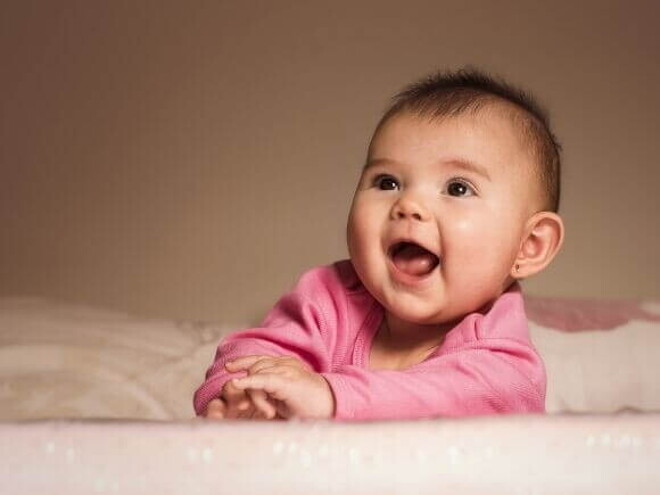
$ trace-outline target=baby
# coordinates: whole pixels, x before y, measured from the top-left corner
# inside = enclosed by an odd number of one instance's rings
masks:
[[[546,379],[542,361],[530,341],[519,280],[540,272],[552,261],[562,244],[564,229],[558,213],[560,161],[559,148],[543,112],[528,95],[475,69],[439,74],[412,85],[398,95],[375,129],[350,211],[347,232],[350,259],[305,272],[294,289],[279,301],[260,327],[234,333],[219,345],[216,357],[194,399],[196,414],[215,419],[334,418],[343,420],[403,419],[544,411]]]

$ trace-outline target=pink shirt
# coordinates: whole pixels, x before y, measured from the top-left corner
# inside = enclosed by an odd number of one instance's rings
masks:
[[[265,318],[262,326],[233,333],[219,344],[214,362],[207,372],[205,381],[195,393],[194,408],[201,415],[211,399],[218,397],[226,381],[241,374],[230,374],[224,368],[224,362],[246,355],[291,355],[304,360],[327,380],[334,394],[336,405],[335,418],[359,420],[376,419],[404,419],[508,413],[544,412],[546,380],[544,366],[530,340],[520,287],[516,283],[484,313],[470,313],[448,333],[442,345],[422,362],[404,370],[370,370],[369,362],[371,344],[384,315],[384,310],[362,285],[348,260],[313,269],[303,275],[294,290],[284,296]]]

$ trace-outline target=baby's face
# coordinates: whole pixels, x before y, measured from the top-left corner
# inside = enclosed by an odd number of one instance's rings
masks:
[[[513,280],[511,274],[523,238],[527,220],[540,208],[538,185],[533,175],[534,157],[519,136],[519,131],[504,113],[495,108],[485,108],[475,115],[469,114],[433,121],[408,114],[395,115],[374,135],[366,164],[355,194],[348,222],[348,247],[355,269],[366,287],[388,312],[406,321],[433,324],[448,322],[476,310],[499,296]]]

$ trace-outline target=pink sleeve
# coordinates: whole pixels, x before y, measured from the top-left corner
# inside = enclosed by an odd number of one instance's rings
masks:
[[[535,382],[543,372],[540,360],[530,349],[511,341],[488,342],[488,347],[475,347],[436,357],[403,371],[378,370],[371,371],[352,366],[339,367],[332,373],[323,373],[334,391],[336,402],[335,419],[411,419],[441,416],[460,416],[511,413],[544,412],[544,393]]]
[[[310,364],[317,371],[329,370],[331,358],[327,349],[332,348],[332,335],[322,334],[321,329],[325,317],[323,311],[319,309],[319,304],[328,300],[329,294],[321,279],[328,271],[326,267],[312,270],[303,275],[295,289],[281,298],[264,320],[261,327],[235,332],[222,341],[218,347],[213,363],[207,371],[205,381],[196,391],[193,402],[196,413],[200,415],[204,413],[209,401],[219,396],[225,383],[230,379],[245,373],[228,373],[224,367],[225,363],[239,357],[248,355],[295,356]]]
[[[406,370],[368,370],[353,366],[343,366],[323,374],[335,393],[337,419],[409,419],[442,416],[463,416],[489,414],[543,412],[545,408],[545,371],[542,361],[529,340],[526,320],[519,290],[516,288],[499,299],[487,314],[471,314],[451,331],[441,349],[429,359]]]

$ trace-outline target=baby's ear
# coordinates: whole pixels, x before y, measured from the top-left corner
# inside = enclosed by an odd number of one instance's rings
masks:
[[[527,278],[542,271],[552,261],[562,245],[564,236],[564,227],[560,216],[552,212],[544,211],[535,214],[528,220],[518,255],[511,270],[511,276],[516,279]]]

